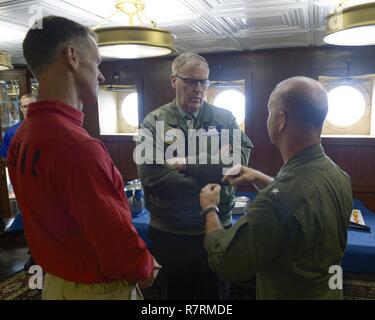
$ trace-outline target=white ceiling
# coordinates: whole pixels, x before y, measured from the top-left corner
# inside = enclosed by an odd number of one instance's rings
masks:
[[[146,7],[145,15],[157,23],[157,27],[167,29],[176,35],[176,43],[178,52],[187,51],[195,51],[200,53],[249,50],[273,48],[321,45],[324,31],[324,17],[332,12],[340,1],[336,0],[145,0]],[[0,50],[5,51],[11,54],[13,63],[24,63],[22,52],[22,41],[29,27],[36,17],[51,15],[60,15],[74,20],[88,26],[93,27],[115,12],[115,0],[0,0]],[[119,13],[108,23],[102,26],[119,25],[127,25],[129,19],[123,14]],[[373,2],[371,1],[352,1],[346,2]]]

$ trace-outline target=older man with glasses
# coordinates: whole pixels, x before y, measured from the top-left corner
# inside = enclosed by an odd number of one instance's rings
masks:
[[[153,134],[154,146],[165,159],[152,159],[145,164],[138,164],[138,171],[144,187],[146,206],[151,214],[149,233],[155,255],[163,266],[159,275],[163,299],[218,299],[227,297],[226,286],[219,283],[218,279],[208,267],[207,256],[203,246],[204,228],[200,214],[199,192],[207,182],[220,182],[223,176],[223,161],[212,162],[213,138],[216,137],[221,143],[221,149],[214,154],[233,154],[233,132],[237,130],[241,146],[237,153],[241,163],[246,166],[249,160],[252,144],[247,136],[241,132],[231,112],[208,104],[205,100],[210,83],[208,62],[201,56],[189,51],[178,56],[172,64],[171,85],[177,94],[174,100],[152,112],[144,119],[141,128]],[[222,186],[221,201],[217,209],[223,227],[229,227],[231,223],[231,211],[234,205],[234,189],[229,186]],[[195,150],[200,150],[195,156],[196,162],[190,160],[194,157],[188,147],[193,130],[202,129],[207,140],[207,148],[202,150],[201,139],[195,139]],[[181,143],[185,150],[184,157],[179,156],[168,159],[166,150],[174,143]],[[223,144],[222,135],[226,128],[229,133],[229,144]],[[197,161],[202,152],[207,156],[207,164]],[[159,125],[164,126],[161,135],[158,129]],[[162,143],[158,143],[159,138],[162,138]]]

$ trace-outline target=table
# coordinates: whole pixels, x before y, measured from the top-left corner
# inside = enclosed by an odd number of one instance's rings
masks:
[[[349,229],[347,247],[342,262],[343,270],[347,272],[360,273],[375,273],[375,213],[366,208],[360,200],[354,199],[353,204],[353,208],[360,209],[364,218],[366,225],[371,228],[371,232],[367,232]]]
[[[353,202],[353,208],[360,209],[367,225],[371,228],[371,232],[366,232],[353,229],[349,229],[348,234],[347,248],[346,249],[341,264],[345,272],[358,273],[375,274],[375,213],[366,208],[360,200],[354,199]],[[150,220],[149,214],[146,210],[145,213],[140,216],[133,218],[133,222],[140,236],[147,244],[148,248],[152,248],[152,244],[147,235],[148,228]],[[235,196],[248,196],[251,200],[255,199],[256,193],[252,192],[238,192]],[[240,215],[233,215],[233,224],[239,219]]]

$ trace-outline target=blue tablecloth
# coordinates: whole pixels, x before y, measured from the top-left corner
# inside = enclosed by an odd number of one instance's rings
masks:
[[[148,248],[152,248],[152,243],[147,234],[150,220],[149,212],[146,209],[145,212],[139,216],[132,219],[134,225],[138,232],[140,236],[145,242]]]
[[[353,202],[353,208],[360,209],[367,225],[371,228],[371,232],[367,232],[349,229],[347,247],[342,262],[342,267],[345,272],[362,273],[371,273],[375,274],[375,214],[363,205],[364,204],[360,201],[356,199]],[[147,235],[150,218],[147,211],[139,217],[133,218],[133,222],[138,232],[149,248],[152,248],[152,244]],[[253,200],[257,194],[254,193],[242,192],[238,192],[236,196],[247,196]],[[233,215],[233,224],[239,219],[240,215]]]
[[[354,199],[353,204],[353,208],[360,209],[364,218],[366,225],[371,228],[371,232],[360,231],[353,229],[349,229],[347,247],[342,262],[343,271],[358,273],[375,273],[375,213],[366,208],[361,201]]]

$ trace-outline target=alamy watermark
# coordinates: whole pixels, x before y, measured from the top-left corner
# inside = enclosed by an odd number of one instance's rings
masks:
[[[28,284],[30,289],[32,290],[39,289],[39,290],[43,289],[43,270],[41,266],[37,265],[33,265],[28,269],[28,273],[33,275],[29,278]]]
[[[343,271],[341,265],[333,265],[328,268],[328,273],[333,275],[329,278],[328,285],[331,290],[343,290]],[[28,273],[32,275],[29,279],[28,284],[31,290],[39,289],[39,290],[43,289],[43,270],[41,266],[37,265],[33,265],[28,269]]]
[[[328,285],[331,290],[342,290],[343,288],[343,271],[341,266],[339,265],[331,265],[328,271],[329,274],[334,274],[330,277]]]
[[[134,161],[137,165],[150,164],[169,164],[171,160],[176,159],[177,164],[180,159],[184,159],[184,164],[198,164],[202,165],[211,164],[221,164],[223,167],[223,174],[227,174],[229,169],[241,164],[241,129],[221,129],[219,132],[215,126],[210,126],[207,130],[203,129],[189,129],[186,137],[184,131],[178,128],[169,128],[165,129],[164,121],[156,121],[155,132],[147,129],[140,129],[137,136],[133,139],[138,142],[133,154]],[[230,175],[238,174],[235,170],[231,170]]]
[[[28,25],[30,29],[43,29],[43,19],[42,21],[43,15],[43,6],[33,5],[29,7],[29,9],[28,13],[31,14],[31,17],[29,18]]]

